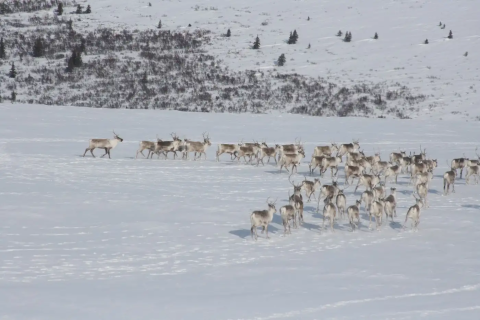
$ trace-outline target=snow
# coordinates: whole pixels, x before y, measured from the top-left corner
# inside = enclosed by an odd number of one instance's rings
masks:
[[[478,185],[465,185],[465,179],[456,182],[456,193],[443,197],[442,175],[447,169],[446,161],[464,154],[474,158],[479,126],[474,122],[447,120],[435,121],[349,118],[315,118],[287,114],[269,115],[184,113],[171,111],[95,109],[12,104],[0,104],[0,284],[0,319],[362,319],[478,319],[480,315],[480,295],[479,212]],[[430,208],[423,211],[418,233],[401,229],[408,207],[414,203],[407,177],[399,177],[397,217],[377,231],[368,230],[368,221],[363,209],[361,230],[351,233],[346,221],[336,221],[335,232],[320,230],[321,214],[315,212],[316,201],[305,205],[305,224],[284,238],[278,211],[269,229],[271,240],[261,236],[256,243],[250,237],[249,213],[253,210],[266,208],[266,197],[278,198],[277,208],[286,204],[289,189],[288,174],[272,164],[258,167],[230,161],[228,154],[215,162],[216,144],[265,139],[269,144],[292,142],[300,136],[307,151],[307,158],[293,177],[297,182],[308,174],[308,163],[314,146],[335,141],[339,143],[358,138],[362,147],[369,155],[380,149],[383,160],[394,150],[418,151],[420,143],[429,157],[439,159],[429,195]],[[133,159],[140,140],[155,140],[155,134],[166,140],[173,131],[182,137],[197,140],[208,130],[213,144],[207,153],[207,161]],[[113,130],[125,140],[112,150],[112,159],[81,157],[91,138],[111,138]],[[346,190],[348,206],[360,197],[363,187],[355,195],[351,188]],[[323,184],[331,182],[328,172],[321,180]],[[339,181],[344,182],[342,163]]]

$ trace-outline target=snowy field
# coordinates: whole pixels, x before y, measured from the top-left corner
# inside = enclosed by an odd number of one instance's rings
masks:
[[[465,185],[464,179],[457,182],[455,195],[442,196],[442,175],[447,169],[446,161],[464,154],[473,158],[478,141],[478,126],[473,122],[360,119],[356,118],[319,118],[288,115],[242,115],[96,109],[9,104],[0,104],[0,313],[0,319],[258,319],[480,319],[479,185]],[[362,207],[362,225],[358,232],[352,233],[346,221],[336,221],[335,232],[320,230],[322,215],[315,212],[316,203],[306,203],[305,224],[285,238],[278,211],[270,227],[270,240],[260,237],[256,243],[250,237],[249,215],[252,210],[266,208],[266,197],[278,198],[277,208],[286,204],[289,189],[288,174],[271,164],[259,167],[231,162],[227,154],[219,163],[215,161],[216,144],[264,138],[269,144],[293,142],[296,136],[303,139],[309,161],[314,146],[331,142],[349,142],[356,137],[369,155],[380,148],[382,159],[397,150],[417,151],[421,143],[428,156],[439,160],[429,195],[430,209],[423,211],[418,233],[401,228],[407,210],[414,202],[406,175],[399,179],[398,216],[394,222],[384,223],[380,231],[371,231]],[[213,145],[208,151],[206,161],[160,160],[133,159],[140,140],[155,140],[155,133],[166,140],[171,132],[197,141],[205,130],[209,132]],[[113,128],[124,140],[112,153],[112,159],[81,158],[90,138],[110,138]],[[354,195],[352,188],[346,191],[348,206],[361,196],[362,188]],[[306,159],[294,177],[297,182],[309,171]],[[321,183],[331,183],[328,172]],[[344,182],[342,165],[339,181]]]

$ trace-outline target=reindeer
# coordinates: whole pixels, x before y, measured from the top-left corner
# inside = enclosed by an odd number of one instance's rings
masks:
[[[377,172],[380,174],[385,172],[388,168],[390,164],[389,162],[385,161],[377,161],[372,167],[372,172]]]
[[[426,149],[423,149],[423,152],[420,144],[420,153],[419,155],[415,155],[415,154],[411,156],[412,164],[419,163],[421,161],[427,160],[426,159]]]
[[[354,192],[356,192],[358,188],[360,185],[364,185],[365,186],[367,190],[372,190],[374,186],[378,184],[380,181],[380,177],[378,173],[374,172],[372,175],[368,174],[363,174],[359,175],[359,180],[356,187]]]
[[[315,193],[317,188],[321,186],[321,184],[320,179],[315,178],[313,182],[312,181],[308,181],[306,177],[304,177],[305,179],[302,183],[302,187],[305,191],[306,195],[308,198],[307,202],[310,202],[310,199],[313,194],[315,201],[316,199]]]
[[[317,167],[319,167],[320,173],[320,175],[323,170],[323,168],[322,164],[324,160],[327,157],[323,156],[312,156],[312,159],[309,165],[310,175],[312,175]]]
[[[243,157],[246,164],[247,162],[246,157],[248,156],[249,157],[249,161],[248,162],[251,162],[253,157],[256,155],[256,151],[258,151],[257,149],[250,145],[249,146],[245,145],[239,147],[239,150],[234,152],[234,155],[238,162]]]
[[[375,155],[373,156],[367,156],[363,159],[366,161],[371,165],[369,167],[371,171],[373,166],[374,167],[377,162],[381,161],[381,158],[379,153],[375,153]]]
[[[343,220],[345,214],[346,204],[346,198],[344,193],[344,189],[339,189],[336,198],[336,206],[337,206],[340,218],[341,219]]]
[[[396,163],[400,164],[400,160],[404,157],[406,157],[406,152],[404,151],[400,151],[400,153],[398,153],[392,152],[390,155],[390,162],[392,163]]]
[[[147,156],[146,158],[149,158],[152,151],[153,152],[155,149],[155,142],[147,141],[141,141],[140,144],[139,149],[138,149],[135,157],[137,160],[138,156],[138,155],[140,152],[145,159],[145,156],[143,153],[144,150],[148,150],[149,151]],[[163,141],[157,137],[157,142]]]
[[[408,172],[406,173],[410,172],[410,166],[412,165],[412,161],[410,157],[402,157],[399,162],[402,168],[402,169],[401,173]]]
[[[277,151],[276,148],[272,147],[268,147],[266,143],[262,141],[261,148],[259,151],[259,156],[257,156],[257,167],[261,161],[263,166],[264,164],[263,159],[268,156],[267,164],[268,163],[269,163],[271,157],[273,157],[275,161],[276,165],[277,163],[276,155]]]
[[[338,152],[339,147],[334,143],[332,143],[331,146],[318,146],[314,148],[314,152],[313,156],[315,157],[320,156],[331,157],[334,152]]]
[[[333,197],[336,197],[340,189],[339,190],[337,182],[336,180],[332,180],[332,185],[323,185],[320,190],[320,194],[318,200],[317,208],[317,212],[319,212],[320,201],[322,197],[326,197],[324,198],[331,197],[333,200]]]
[[[268,210],[261,210],[253,211],[250,216],[251,226],[251,232],[252,240],[255,234],[255,241],[258,237],[257,232],[257,227],[262,227],[262,234],[265,230],[266,234],[266,238],[268,239],[268,227],[269,223],[273,220],[273,216],[276,211],[275,205],[276,201],[272,202],[269,202],[269,198],[267,198]]]
[[[393,222],[393,220],[394,215],[396,218],[396,207],[397,203],[396,198],[396,188],[390,188],[391,192],[389,196],[386,198],[385,199],[385,204],[384,208],[385,210],[386,218],[388,221],[388,217],[390,217]]]
[[[244,145],[241,143],[237,143],[239,144],[219,144],[218,147],[216,154],[216,158],[218,162],[219,160],[219,156],[223,154],[223,153],[227,153],[231,155],[231,160],[233,160],[234,154],[235,152],[239,152],[240,151],[240,147]]]
[[[347,152],[355,152],[360,149],[359,140],[353,140],[353,143],[341,144],[338,149],[337,156],[343,157]]]
[[[446,195],[448,194],[450,189],[450,184],[452,187],[452,192],[455,193],[454,185],[456,177],[456,169],[452,167],[451,170],[446,172],[443,177],[444,185],[444,195]],[[447,164],[448,166],[448,162],[447,160]]]
[[[478,159],[468,159],[466,165],[468,166],[466,167],[475,166],[479,166],[480,164],[480,156],[477,152],[478,146],[475,150],[476,156],[477,154]]]
[[[375,200],[384,198],[386,194],[385,185],[385,183],[381,182],[379,182],[379,185],[374,187],[372,190],[373,195]]]
[[[174,160],[176,156],[177,156],[176,151],[178,151],[179,145],[180,147],[181,139],[175,134],[177,133],[171,133],[171,137],[173,138],[173,141],[157,141],[154,151],[151,153],[150,157],[152,158],[154,153],[158,155],[158,159],[160,157],[160,153],[164,154],[166,160],[168,157],[168,153],[173,151],[174,155]]]
[[[347,162],[352,161],[358,161],[364,159],[365,157],[364,153],[361,151],[357,151],[359,152],[347,152],[346,155],[346,160]]]
[[[338,166],[341,162],[342,164],[342,158],[337,156],[335,157],[327,157],[323,159],[323,161],[322,165],[323,169],[321,173],[322,177],[326,171],[329,167],[331,170],[331,175],[332,177],[335,175],[336,176],[338,172]],[[333,171],[335,167],[335,174],[333,172]]]
[[[325,229],[325,219],[329,218],[332,232],[334,232],[334,227],[333,229],[334,222],[336,215],[336,210],[335,206],[332,202],[332,197],[328,197],[324,199],[323,219],[323,222],[322,229]]]
[[[372,191],[367,190],[363,192],[360,200],[360,204],[362,201],[364,204],[364,208],[365,212],[369,212],[372,204],[375,199]]]
[[[469,184],[469,178],[473,176],[475,180],[475,183],[478,184],[479,178],[479,166],[477,165],[471,165],[467,167],[466,182],[466,184]]]
[[[411,164],[411,168],[410,172],[411,176],[410,183],[413,183],[414,177],[419,173],[424,173],[428,172],[429,168],[426,164],[420,161],[421,162],[413,163]]]
[[[288,229],[288,233],[291,233],[289,220],[293,220],[293,225],[295,229],[297,227],[296,222],[296,212],[295,208],[291,205],[285,205],[280,208],[280,213],[282,220],[284,228],[284,235],[288,234],[287,233],[287,227]]]
[[[412,196],[416,199],[416,204],[410,207],[407,212],[404,224],[403,225],[403,229],[407,228],[406,227],[407,220],[410,218],[412,221],[412,229],[417,230],[418,230],[418,226],[420,222],[420,216],[421,210],[423,207],[423,203],[421,198],[417,198],[413,192]]]
[[[438,165],[437,159],[432,159],[430,160],[424,160],[423,163],[427,166],[428,170],[432,170],[433,171]]]
[[[283,154],[281,159],[280,160],[280,172],[284,166],[288,173],[288,166],[292,165],[292,174],[293,172],[294,168],[297,173],[297,167],[305,156],[305,154],[302,150],[298,150],[298,154],[291,154],[285,153]]]
[[[370,230],[372,222],[372,218],[373,216],[375,218],[376,226],[377,231],[382,224],[382,219],[384,208],[385,203],[383,199],[379,199],[372,202],[369,213],[370,221],[369,228]]]
[[[417,177],[415,184],[415,189],[418,184],[427,183],[432,180],[433,176],[433,172],[429,169],[428,171],[424,173],[420,173],[416,175],[416,179]]]
[[[351,231],[353,232],[354,230],[359,228],[360,222],[359,208],[361,204],[361,202],[360,200],[356,200],[356,204],[348,207],[347,210],[348,217],[349,219],[350,225],[352,229]],[[357,224],[355,225],[354,221],[355,219],[357,220]]]
[[[392,177],[396,178],[395,179],[395,184],[398,184],[397,179],[398,181],[398,175],[399,175],[401,171],[401,167],[398,165],[393,165],[391,164],[385,173],[385,179],[384,181],[386,185],[387,181],[387,178]]]
[[[361,166],[346,165],[344,171],[345,169],[345,184],[348,185],[351,183],[347,180],[352,179],[352,182],[351,182],[353,185],[354,178],[358,178],[363,174],[364,168]]]
[[[187,139],[188,145],[188,152],[194,152],[194,160],[200,159],[202,154],[204,154],[206,161],[206,152],[208,148],[211,144],[208,133],[205,137],[205,132],[201,135],[203,135],[204,142],[188,141]],[[197,156],[198,153],[198,158]]]
[[[290,175],[289,177],[289,181],[292,185],[294,188],[294,192],[291,197],[289,193],[289,202],[295,209],[297,213],[297,215],[299,219],[299,223],[303,223],[303,198],[301,194],[301,191],[303,186],[303,182],[297,185],[293,182],[290,179]]]
[[[296,139],[296,143],[294,144],[280,145],[276,144],[275,147],[276,150],[278,155],[279,162],[284,153],[285,154],[296,154],[300,151],[304,152],[303,146],[302,146],[300,141]]]
[[[422,201],[422,202],[427,209],[429,207],[427,199],[428,191],[429,190],[428,183],[422,183],[416,185],[416,189],[417,193]]]
[[[106,155],[108,155],[110,159],[110,153],[111,149],[115,148],[119,142],[123,142],[123,139],[121,138],[113,131],[114,137],[114,139],[91,139],[89,142],[89,146],[85,151],[83,157],[85,157],[86,151],[90,151],[93,157],[95,158],[95,156],[93,152],[94,149],[98,148],[103,149],[105,150],[105,154],[101,156],[102,158]]]
[[[453,159],[450,166],[452,171],[457,171],[457,169],[460,169],[460,179],[462,179],[463,171],[469,159],[467,158],[456,158],[458,159]]]

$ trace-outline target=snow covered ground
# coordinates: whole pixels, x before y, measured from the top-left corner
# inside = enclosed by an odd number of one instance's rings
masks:
[[[97,109],[10,104],[0,104],[0,315],[0,319],[361,319],[476,319],[480,317],[479,185],[466,185],[463,179],[458,181],[455,194],[442,196],[442,176],[447,168],[446,161],[464,154],[473,158],[478,141],[478,126],[475,122],[360,119],[356,118],[319,118],[288,115],[240,115]],[[304,225],[285,238],[278,213],[274,217],[269,241],[262,237],[256,242],[250,238],[249,214],[252,210],[265,208],[266,197],[278,198],[277,208],[286,204],[289,186],[287,173],[270,164],[258,167],[230,162],[228,155],[219,162],[214,161],[217,143],[264,138],[269,143],[291,142],[300,136],[305,144],[308,160],[315,145],[331,142],[348,142],[357,137],[368,154],[380,149],[383,159],[393,150],[417,151],[421,143],[429,157],[439,160],[429,195],[430,208],[422,213],[419,232],[403,231],[401,227],[408,207],[414,203],[406,176],[399,178],[399,215],[394,222],[385,223],[380,231],[370,231],[362,208],[362,226],[358,232],[351,233],[345,221],[337,221],[334,232],[319,230],[322,215],[315,212],[316,203],[306,203]],[[133,159],[140,140],[154,140],[156,134],[166,139],[172,131],[191,139],[201,139],[201,132],[208,131],[213,143],[205,161]],[[90,138],[110,138],[113,128],[124,140],[112,153],[112,159],[81,158]],[[309,171],[305,159],[294,178],[297,182]],[[355,194],[350,188],[346,193],[349,205],[359,198],[363,189]],[[321,183],[330,183],[328,173]],[[339,181],[344,182],[342,168]]]

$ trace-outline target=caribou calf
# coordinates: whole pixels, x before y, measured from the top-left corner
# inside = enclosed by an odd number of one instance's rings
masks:
[[[387,182],[387,178],[392,177],[396,178],[395,179],[395,184],[398,184],[397,179],[398,181],[398,175],[399,175],[401,171],[401,167],[398,165],[392,165],[386,170],[385,175],[385,185]]]
[[[86,151],[90,151],[93,157],[95,157],[93,150],[97,148],[103,149],[105,150],[105,154],[100,157],[104,157],[106,154],[110,159],[110,150],[116,147],[118,143],[123,141],[122,137],[121,139],[113,130],[114,138],[115,139],[91,139],[89,142],[89,146],[85,151],[83,157],[85,157]]]

